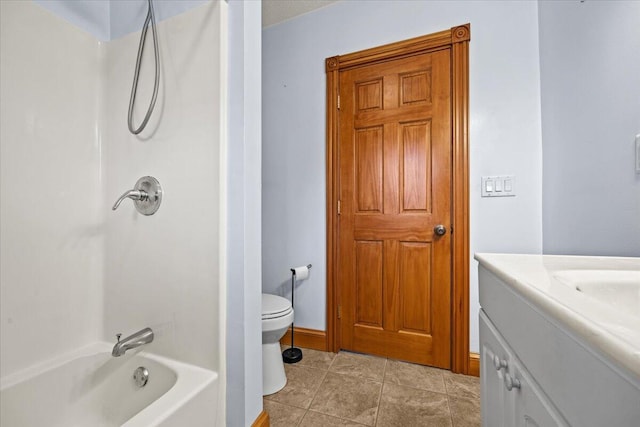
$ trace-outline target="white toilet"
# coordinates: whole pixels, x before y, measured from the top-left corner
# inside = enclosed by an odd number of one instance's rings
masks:
[[[290,301],[285,298],[279,296],[267,294],[262,294],[262,344],[263,380],[263,395],[267,395],[272,394],[282,389],[285,385],[287,381],[285,373],[280,344],[279,341],[284,335],[294,320],[294,312]]]

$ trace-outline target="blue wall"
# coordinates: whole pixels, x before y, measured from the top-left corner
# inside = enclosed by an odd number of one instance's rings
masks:
[[[587,255],[640,256],[640,174],[635,173],[635,137],[640,131],[640,1],[598,2],[542,1],[539,5],[543,148],[543,240],[545,253]]]

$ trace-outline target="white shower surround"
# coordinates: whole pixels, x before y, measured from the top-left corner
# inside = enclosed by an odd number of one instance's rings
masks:
[[[224,357],[225,299],[219,258],[226,242],[219,237],[222,182],[220,153],[225,125],[226,100],[222,89],[226,65],[226,2],[211,2],[158,24],[162,63],[161,95],[152,122],[139,139],[126,132],[126,114],[139,32],[109,43],[99,41],[32,2],[2,1],[1,196],[1,264],[0,375],[4,377],[93,342],[114,339],[116,331],[128,334],[147,326],[155,330],[154,352],[221,373],[221,393],[224,397]],[[138,214],[127,199],[115,213],[110,210],[113,201],[144,175],[156,175],[166,192],[159,212],[148,218]],[[143,65],[139,99],[142,108],[147,96],[153,67]],[[218,412],[220,423],[224,416],[223,404]]]
[[[219,234],[219,136],[221,121],[220,7],[222,3],[213,2],[158,24],[161,65],[160,91],[154,112],[146,129],[137,137],[128,132],[126,120],[134,61],[138,49],[139,33],[133,33],[105,44],[105,103],[102,152],[105,189],[103,203],[106,209],[105,260],[105,338],[110,339],[116,332],[132,333],[146,326],[154,330],[160,354],[212,369],[218,366],[219,354],[218,308]],[[160,209],[152,216],[145,217],[137,213],[128,199],[114,213],[110,210],[112,203],[124,192],[132,188],[139,177],[153,175],[162,185],[164,194]],[[143,58],[142,73],[134,116],[134,123],[139,123],[147,108],[153,85],[153,50],[149,39]]]
[[[0,6],[0,92],[0,275],[0,378],[44,360],[101,338],[103,323],[103,291],[104,219],[99,122],[101,107],[100,99],[103,63],[103,51],[98,41],[31,2],[1,1]]]

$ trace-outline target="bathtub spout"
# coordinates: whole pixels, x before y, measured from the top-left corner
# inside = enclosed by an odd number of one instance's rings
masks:
[[[152,342],[154,338],[154,334],[152,330],[148,327],[120,340],[120,334],[118,334],[118,342],[114,346],[112,352],[112,356],[117,357],[124,355],[126,351]]]

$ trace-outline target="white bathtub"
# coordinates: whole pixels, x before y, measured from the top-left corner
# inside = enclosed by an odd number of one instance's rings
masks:
[[[103,426],[145,427],[160,426],[216,426],[216,411],[219,403],[218,376],[215,372],[179,362],[142,351],[129,351],[125,356],[111,357],[111,344],[96,343],[60,358],[3,378],[0,383],[0,427],[15,427],[62,426],[66,427]],[[141,365],[150,373],[147,385],[141,388],[137,387],[133,379],[134,370]]]

